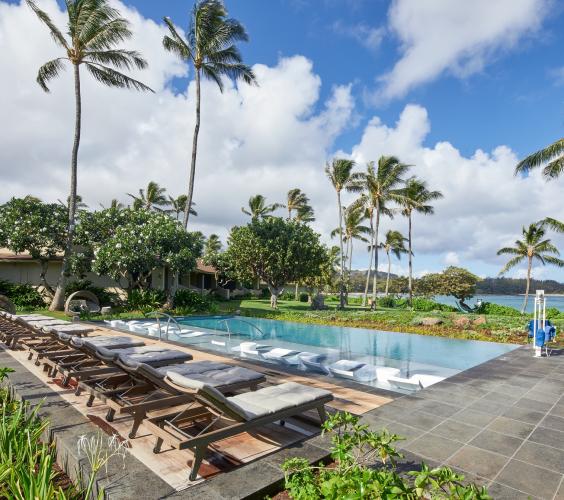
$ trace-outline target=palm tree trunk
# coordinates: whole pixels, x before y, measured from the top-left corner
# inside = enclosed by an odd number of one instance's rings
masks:
[[[362,305],[365,307],[367,302],[368,292],[369,287],[371,270],[372,266],[372,259],[374,247],[374,236],[373,217],[373,213],[371,210],[370,215],[370,232],[371,236],[369,252],[369,263],[366,278],[365,289],[363,297],[363,301]]]
[[[524,314],[526,310],[528,303],[528,299],[530,287],[530,283],[532,266],[532,259],[530,256],[528,259],[527,275],[526,280],[526,286],[525,297],[521,312],[521,314]]]
[[[409,261],[408,259],[409,265],[408,285],[409,295],[409,305],[412,305],[413,292],[412,279],[413,270],[412,259],[412,223],[411,212],[409,212],[408,217],[408,251]]]
[[[299,299],[299,284],[298,280],[296,280],[295,287],[295,301],[298,301]]]
[[[338,208],[339,220],[339,232],[340,254],[341,259],[340,280],[339,303],[341,309],[344,309],[344,270],[345,266],[344,262],[345,258],[343,244],[342,214],[342,208],[341,204],[340,191],[337,191]]]
[[[389,292],[389,287],[391,268],[391,261],[390,254],[389,250],[385,253],[387,253],[388,266],[387,273],[386,286],[385,291],[385,295],[388,296]]]
[[[188,193],[188,196],[184,213],[184,219],[183,223],[185,230],[188,224],[191,205],[192,207],[196,163],[197,153],[198,137],[200,126],[201,96],[201,83],[200,70],[198,67],[196,70],[196,120],[193,137],[193,141],[191,162]]]
[[[377,284],[378,262],[378,237],[380,217],[379,202],[376,205],[376,216],[374,232],[374,268],[373,285],[372,296],[374,304],[376,306],[377,288]]]
[[[74,140],[71,158],[71,176],[69,206],[68,231],[61,270],[54,297],[49,308],[51,311],[62,310],[64,306],[65,298],[66,275],[68,274],[69,261],[72,254],[72,250],[75,222],[76,205],[77,183],[77,164],[81,130],[81,95],[79,65],[75,64],[73,67],[74,71],[75,95],[75,129]]]

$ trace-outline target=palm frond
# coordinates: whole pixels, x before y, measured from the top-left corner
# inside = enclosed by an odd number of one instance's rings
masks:
[[[508,272],[508,271],[516,266],[522,262],[526,257],[524,256],[516,256],[509,260],[500,272],[499,275],[502,275]]]
[[[104,84],[110,87],[115,87],[133,89],[140,91],[147,91],[154,92],[151,88],[141,82],[115,70],[106,66],[96,63],[91,63],[89,62],[85,64],[88,70],[95,79]]]
[[[529,170],[543,165],[552,161],[555,157],[564,155],[564,138],[561,138],[548,146],[530,155],[517,164],[515,171],[515,175],[529,171]]]
[[[539,222],[540,225],[546,226],[555,231],[560,233],[564,233],[564,222],[558,220],[553,218],[548,217]]]
[[[524,253],[518,249],[511,247],[504,247],[497,251],[497,255],[502,255],[506,254],[513,255],[518,255],[523,257],[527,254],[525,253]]]
[[[54,41],[59,45],[64,48],[68,50],[69,46],[65,38],[59,29],[55,25],[50,18],[48,14],[39,8],[33,0],[26,0],[27,4],[34,12],[41,21],[49,28],[50,34]]]
[[[564,153],[563,155],[550,162],[543,170],[543,175],[547,180],[551,180],[556,178],[560,176],[564,171]]]
[[[554,265],[558,267],[564,267],[564,260],[560,259],[556,257],[550,256],[544,256],[544,260],[548,263]]]
[[[169,17],[165,17],[164,21],[170,32],[170,36],[166,35],[163,39],[163,45],[166,50],[176,54],[183,60],[194,60],[194,56],[190,47],[181,36],[176,29],[172,21]]]
[[[50,91],[47,85],[47,82],[52,79],[57,77],[64,68],[62,61],[66,60],[66,58],[58,58],[48,62],[44,64],[39,68],[38,73],[36,80],[41,87],[46,93]]]
[[[105,65],[110,64],[120,69],[124,68],[130,70],[135,67],[138,69],[144,69],[148,66],[146,60],[136,51],[117,49],[111,49],[113,50],[95,51],[86,51],[84,56],[87,61]]]

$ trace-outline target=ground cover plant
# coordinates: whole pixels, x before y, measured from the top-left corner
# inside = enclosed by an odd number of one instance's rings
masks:
[[[296,500],[339,499],[355,500],[360,499],[452,499],[485,500],[491,498],[484,487],[464,483],[464,476],[456,473],[448,467],[430,468],[424,463],[414,470],[402,472],[396,467],[396,460],[402,457],[393,444],[402,438],[385,430],[378,432],[370,430],[368,426],[360,423],[359,418],[348,413],[335,413],[322,426],[323,432],[331,436],[331,457],[334,461],[328,465],[320,464],[311,466],[305,458],[293,458],[285,461],[282,467],[285,474],[285,486],[290,497]]]

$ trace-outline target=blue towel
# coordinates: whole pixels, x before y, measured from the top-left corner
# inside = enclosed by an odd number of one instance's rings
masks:
[[[542,328],[536,331],[535,347],[544,347],[545,343],[545,339],[546,335],[545,336],[545,332]]]

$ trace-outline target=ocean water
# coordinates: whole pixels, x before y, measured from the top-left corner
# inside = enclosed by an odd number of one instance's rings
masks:
[[[480,299],[485,302],[489,302],[511,307],[520,310],[524,301],[524,296],[520,295],[476,295],[475,297],[465,302],[470,306],[474,306],[479,298]],[[564,296],[554,296],[546,295],[546,308],[556,308],[564,312]],[[454,306],[456,306],[455,299],[450,296],[436,296],[435,299],[438,302]],[[534,305],[534,292],[530,295],[526,311],[532,313]]]

